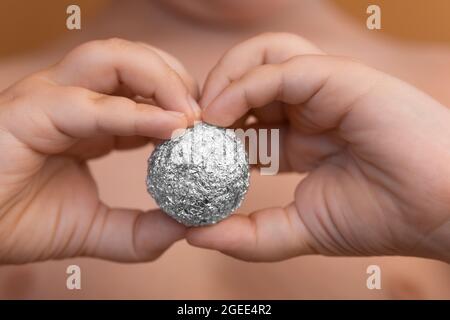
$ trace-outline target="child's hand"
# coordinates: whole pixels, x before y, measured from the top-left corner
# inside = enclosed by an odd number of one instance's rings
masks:
[[[405,83],[351,60],[324,55],[309,43],[293,35],[267,34],[247,41],[230,50],[210,73],[201,102],[204,121],[222,126],[229,126],[249,112],[258,118],[260,127],[281,127],[280,163],[284,164],[284,170],[310,173],[298,185],[293,202],[285,208],[271,208],[256,212],[248,216],[236,215],[214,226],[190,229],[186,236],[192,245],[219,250],[240,259],[256,261],[273,261],[306,254],[343,255],[409,255],[435,258],[450,261],[450,111],[427,95]]]
[[[99,200],[96,186],[85,161],[105,154],[114,149],[127,149],[145,145],[152,138],[169,138],[174,129],[185,127],[199,115],[193,98],[197,93],[195,82],[187,75],[180,63],[166,53],[143,44],[114,39],[90,42],[75,49],[55,66],[30,76],[9,88],[0,94],[0,263],[21,263],[40,260],[78,256],[91,256],[120,261],[145,261],[154,259],[174,242],[184,236],[185,228],[157,210],[146,213],[131,209],[109,208]],[[136,103],[132,98],[136,96],[146,103]],[[155,105],[148,104],[151,98]]]

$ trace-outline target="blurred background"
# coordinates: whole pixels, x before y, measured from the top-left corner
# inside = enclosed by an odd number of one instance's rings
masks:
[[[3,43],[0,47],[0,56],[12,55],[42,46],[63,36],[71,31],[59,27],[65,24],[66,15],[61,15],[70,4],[77,4],[83,8],[83,19],[89,19],[106,7],[111,0],[88,0],[70,1],[66,0],[52,1],[2,0],[0,4],[0,16],[1,20],[0,37]],[[443,42],[450,43],[450,1],[444,0],[378,0],[374,1],[362,0],[330,0],[354,19],[364,24],[367,17],[366,8],[371,4],[378,4],[382,10],[382,32],[397,37],[411,40]]]
[[[0,299],[62,298],[109,299],[168,299],[172,298],[213,299],[242,298],[246,299],[357,298],[382,299],[388,298],[407,299],[450,299],[450,266],[440,262],[411,258],[348,258],[302,257],[279,263],[245,263],[224,256],[218,253],[192,248],[181,241],[154,263],[127,265],[87,259],[56,261],[20,266],[0,266]],[[311,41],[317,41],[332,52],[345,53],[349,51],[371,64],[408,80],[450,105],[449,84],[450,58],[447,46],[450,42],[450,0],[329,0],[330,5],[342,13],[347,29],[356,28],[361,35],[349,37],[331,27],[326,40],[320,33],[321,23],[319,15],[317,28],[312,21]],[[59,1],[1,0],[0,6],[0,89],[28,73],[52,63],[76,44],[93,38],[114,36],[127,37],[127,30],[141,30],[134,38],[145,38],[145,30],[138,21],[135,26],[123,25],[118,20],[122,16],[129,21],[136,13],[131,8],[122,12],[117,3],[126,1],[97,0]],[[109,204],[147,208],[155,205],[147,194],[143,183],[147,156],[152,151],[151,147],[126,153],[117,152],[103,159],[93,161],[91,167],[99,186],[101,196]],[[242,208],[244,212],[271,205],[288,203],[298,182],[299,176],[262,178],[253,175],[250,191]],[[155,43],[181,59],[201,82],[222,51],[237,41],[230,40],[207,60],[208,65],[196,72],[193,56],[199,55],[203,39],[190,45],[172,44],[165,38],[164,30],[157,30],[163,34],[155,37]],[[378,4],[382,11],[382,30],[373,31],[370,36],[365,33],[366,9],[369,4]],[[69,4],[78,4],[82,9],[82,31],[70,31],[65,28],[66,9]],[[66,269],[69,264],[78,264],[82,271],[82,290],[68,291],[65,286]],[[371,264],[380,265],[382,272],[382,290],[367,290],[366,285],[366,267]],[[377,43],[381,37],[387,40],[377,47],[369,46],[371,35]],[[380,49],[385,45],[397,49],[395,54]],[[338,43],[327,46],[327,39],[336,37]],[[359,41],[364,50],[352,46],[351,41]],[[395,42],[403,43],[402,49],[398,51]],[[329,28],[328,21],[323,21],[323,29]],[[85,37],[95,27],[96,32]],[[125,2],[132,7],[134,0]],[[287,29],[286,25],[280,25],[279,29]]]

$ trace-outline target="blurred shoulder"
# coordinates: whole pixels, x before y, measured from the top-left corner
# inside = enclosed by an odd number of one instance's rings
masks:
[[[442,103],[450,107],[450,46],[443,44],[425,44],[407,44],[399,47],[396,54],[397,58],[393,60],[391,66],[397,74],[397,76],[426,92]]]

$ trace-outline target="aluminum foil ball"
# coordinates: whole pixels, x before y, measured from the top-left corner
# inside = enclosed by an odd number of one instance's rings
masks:
[[[227,217],[240,206],[249,186],[249,168],[247,155],[242,143],[232,130],[221,128],[200,122],[193,127],[187,129],[180,135],[159,145],[153,152],[148,161],[147,189],[161,209],[179,222],[187,226],[201,226],[215,223]]]

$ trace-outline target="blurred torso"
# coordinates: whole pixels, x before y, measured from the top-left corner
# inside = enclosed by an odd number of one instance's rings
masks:
[[[278,263],[249,263],[238,261],[217,253],[190,247],[183,241],[176,244],[156,262],[136,265],[124,265],[88,259],[78,259],[48,262],[23,266],[0,267],[0,298],[212,298],[220,299],[235,298],[411,298],[450,298],[450,269],[443,263],[411,258],[345,258],[301,257]],[[353,56],[371,65],[411,82],[450,106],[450,94],[446,89],[441,76],[450,66],[447,52],[398,45],[376,37],[369,37],[366,30],[352,30],[358,27],[346,21],[345,17],[331,9],[313,13],[318,17],[314,20],[298,22],[308,16],[304,12],[294,20],[295,14],[287,13],[266,23],[255,24],[239,30],[197,23],[140,0],[126,5],[114,4],[95,20],[84,25],[82,30],[50,48],[0,64],[0,88],[4,88],[19,78],[55,62],[75,45],[93,39],[115,37],[144,41],[169,52],[180,60],[197,80],[202,84],[208,72],[226,50],[239,42],[264,31],[288,31],[304,36],[329,53]],[[145,190],[146,159],[153,148],[149,146],[132,152],[115,152],[90,164],[103,200],[110,205],[138,207],[145,209],[156,206]],[[293,174],[284,176],[262,177],[253,171],[250,191],[240,211],[249,212],[262,207],[287,204],[291,201],[295,187],[301,177]],[[71,264],[79,264],[82,271],[82,291],[70,291],[65,288],[66,267]],[[382,268],[382,290],[368,290],[366,286],[366,268],[373,263]],[[313,6],[302,10],[318,10]]]

